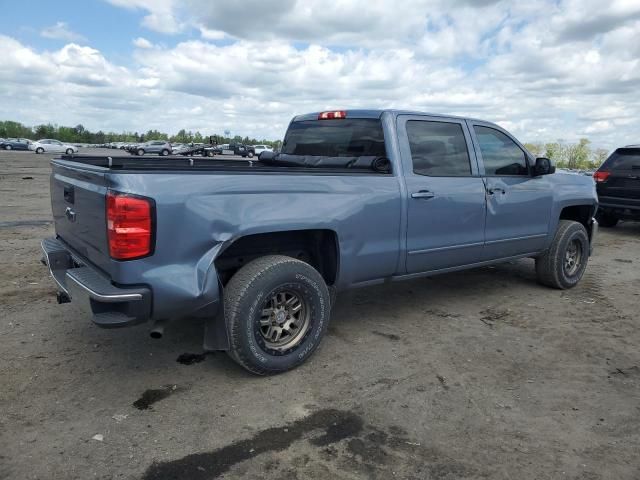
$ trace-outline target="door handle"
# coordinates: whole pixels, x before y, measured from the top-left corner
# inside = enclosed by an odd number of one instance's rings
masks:
[[[487,193],[490,195],[494,195],[497,192],[504,194],[506,193],[506,190],[502,188],[498,187],[491,187],[487,189]]]
[[[430,199],[435,197],[435,193],[428,191],[419,191],[411,194],[411,197],[415,199]]]

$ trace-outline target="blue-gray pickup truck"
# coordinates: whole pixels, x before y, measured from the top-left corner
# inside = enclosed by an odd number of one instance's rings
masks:
[[[479,120],[396,110],[349,110],[308,114],[295,117],[287,129],[281,153],[263,152],[257,160],[221,160],[198,157],[135,158],[71,155],[52,160],[51,195],[56,236],[42,241],[43,256],[59,289],[58,302],[72,302],[85,309],[99,327],[120,327],[149,321],[152,336],[161,336],[164,323],[198,317],[205,318],[204,348],[225,351],[245,369],[257,374],[281,373],[303,363],[317,348],[326,331],[335,294],[346,289],[476,267],[526,257],[534,258],[539,282],[562,290],[577,285],[585,270],[597,228],[597,198],[593,178],[556,172],[548,158],[534,158],[513,136],[495,124]]]

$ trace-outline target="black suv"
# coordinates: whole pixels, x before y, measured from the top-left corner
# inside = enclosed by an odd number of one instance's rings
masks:
[[[640,145],[631,145],[616,149],[594,174],[599,201],[597,220],[602,227],[614,227],[620,219],[640,220]]]

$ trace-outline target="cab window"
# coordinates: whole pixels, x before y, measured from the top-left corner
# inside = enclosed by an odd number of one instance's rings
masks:
[[[485,169],[486,176],[524,176],[529,174],[526,157],[524,152],[513,140],[503,133],[498,130],[488,127],[476,125],[474,130],[477,137]]]
[[[463,130],[461,125],[457,123],[415,120],[409,120],[407,124],[407,132],[410,147],[414,173],[427,176],[471,176],[471,163]]]

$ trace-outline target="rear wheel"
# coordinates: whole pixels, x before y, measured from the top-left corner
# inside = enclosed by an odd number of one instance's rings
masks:
[[[39,147],[34,151],[38,154],[40,154],[44,153],[44,149],[41,147]]]
[[[254,154],[252,151],[249,151],[247,155],[248,155],[249,158],[251,158],[255,155]]]
[[[143,149],[138,149],[137,151],[137,155],[139,156],[143,156],[145,152],[144,151]]]
[[[212,150],[208,150],[207,152],[206,150],[206,156],[208,157],[212,157],[214,156],[214,152]]]
[[[587,232],[584,226],[578,222],[567,220],[560,220],[554,239],[548,251],[536,259],[536,271],[539,282],[547,286],[560,289],[566,289],[574,287],[581,279],[587,266],[589,251],[589,240]]]
[[[280,373],[294,368],[310,357],[317,348],[328,327],[330,308],[330,296],[327,286],[318,271],[306,263],[290,257],[278,255],[269,255],[252,261],[238,271],[227,284],[224,294],[224,312],[230,339],[230,357],[250,372],[261,375]]]
[[[5,150],[12,150],[12,146],[10,145],[6,145],[5,148]]]
[[[164,156],[168,156],[170,152],[168,151],[170,150],[164,149],[161,151],[161,155]]]
[[[613,215],[609,213],[602,212],[598,212],[596,216],[599,225],[606,228],[610,228],[614,227],[618,223],[619,219]]]
[[[70,155],[74,153],[73,150],[74,149],[68,148],[65,153],[68,155]]]

